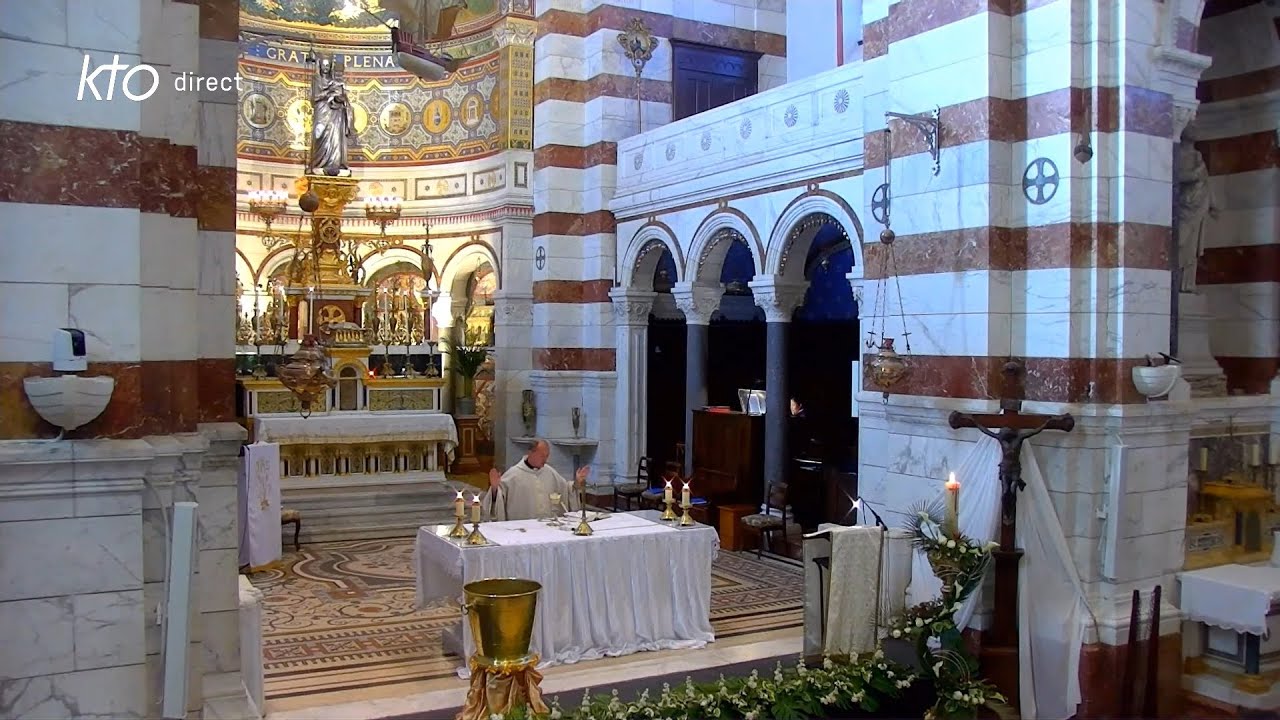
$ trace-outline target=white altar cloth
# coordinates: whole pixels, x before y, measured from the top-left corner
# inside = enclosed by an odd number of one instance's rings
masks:
[[[1181,589],[1181,609],[1189,620],[1237,632],[1265,636],[1267,629],[1267,616],[1273,603],[1280,601],[1280,568],[1265,566],[1250,566],[1231,564],[1180,573]]]
[[[438,440],[446,443],[449,450],[458,443],[458,435],[452,416],[442,413],[401,413],[332,411],[306,418],[296,415],[260,416],[255,418],[256,440],[264,442],[274,442],[282,445],[297,444],[353,443],[364,440],[384,442]]]
[[[446,537],[451,526],[426,526],[419,529],[415,552],[417,600],[419,607],[442,600],[459,601],[465,583],[487,578],[518,577],[541,582],[530,650],[541,655],[541,667],[651,650],[694,648],[715,640],[710,621],[711,568],[719,544],[715,530],[703,524],[681,529],[660,521],[656,510],[614,515],[592,523],[594,535],[579,538],[566,529],[553,528],[535,519],[481,524],[481,530],[494,546],[464,547]],[[469,627],[462,623],[467,657],[475,650]],[[467,677],[465,665],[458,674]]]

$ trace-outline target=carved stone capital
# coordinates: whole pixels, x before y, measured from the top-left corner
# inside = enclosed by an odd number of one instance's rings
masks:
[[[1179,140],[1190,123],[1196,116],[1199,104],[1199,100],[1191,100],[1187,101],[1175,101],[1173,109],[1173,138],[1176,143]]]
[[[616,321],[619,325],[632,326],[647,325],[648,321],[657,293],[650,291],[640,291],[615,288],[608,293],[612,301],[612,307]]]
[[[536,38],[537,28],[536,22],[517,18],[507,17],[493,27],[493,36],[500,48],[512,45],[527,46],[532,47]]]
[[[525,326],[532,325],[532,294],[518,294],[503,290],[499,290],[493,296],[495,308],[495,323],[501,325],[521,325]]]
[[[696,285],[691,283],[678,283],[671,289],[677,305],[685,316],[686,324],[709,325],[712,314],[718,310],[724,290],[719,286]]]
[[[804,283],[788,283],[780,281],[775,277],[749,281],[748,285],[753,293],[755,304],[764,311],[767,323],[790,322],[795,309],[803,302],[808,285]]]

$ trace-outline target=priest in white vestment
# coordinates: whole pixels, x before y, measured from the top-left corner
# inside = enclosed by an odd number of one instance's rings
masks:
[[[564,511],[552,505],[551,494],[558,494],[565,508],[571,512],[580,509],[579,493],[584,486],[590,467],[579,468],[572,485],[547,463],[550,453],[550,446],[545,440],[538,440],[528,454],[519,462],[500,475],[496,468],[490,471],[490,488],[482,502],[490,520],[514,520],[546,518],[559,515]]]

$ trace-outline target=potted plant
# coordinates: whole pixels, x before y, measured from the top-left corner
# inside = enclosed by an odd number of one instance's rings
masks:
[[[479,347],[459,346],[446,351],[453,356],[452,368],[462,379],[461,393],[458,397],[455,408],[458,415],[466,416],[475,415],[474,380],[481,370],[491,351],[489,347]]]

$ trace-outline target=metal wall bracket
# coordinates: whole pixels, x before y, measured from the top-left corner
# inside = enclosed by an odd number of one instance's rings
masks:
[[[931,114],[906,114],[886,111],[886,117],[900,119],[921,131],[924,135],[926,143],[933,160],[933,174],[937,176],[940,172],[940,147],[939,143],[941,126],[940,119],[940,109],[936,107]]]

